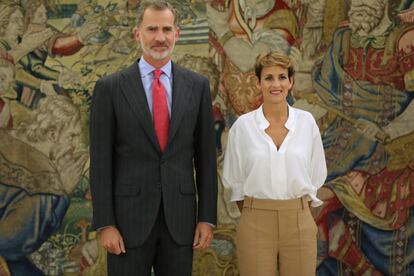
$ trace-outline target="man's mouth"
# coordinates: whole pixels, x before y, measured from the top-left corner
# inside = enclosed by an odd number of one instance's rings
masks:
[[[151,47],[154,49],[164,49],[169,48],[165,45],[156,45]]]

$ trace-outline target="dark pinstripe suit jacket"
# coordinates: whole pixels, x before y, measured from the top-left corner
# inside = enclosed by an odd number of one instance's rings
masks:
[[[90,116],[90,180],[93,203],[93,221],[95,229],[114,224],[121,232],[127,247],[136,247],[142,244],[148,236],[158,215],[161,198],[163,205],[167,225],[175,241],[180,244],[192,244],[196,220],[216,224],[217,202],[217,188],[215,142],[208,80],[204,77],[172,63],[173,83],[172,108],[168,144],[163,154],[160,151],[137,64],[133,63],[129,68],[98,80],[95,87]],[[198,195],[198,205],[195,199]]]

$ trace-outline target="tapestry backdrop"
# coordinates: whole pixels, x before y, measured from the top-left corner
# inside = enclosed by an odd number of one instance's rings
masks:
[[[312,211],[318,226],[318,275],[414,275],[414,217],[412,213],[414,202],[414,46],[414,5],[412,0],[170,0],[180,12],[181,36],[173,56],[175,62],[209,77],[215,122],[219,182],[218,221],[212,246],[205,250],[195,252],[193,275],[238,275],[234,235],[240,214],[221,182],[222,165],[228,130],[237,117],[258,107],[263,99],[256,87],[253,69],[257,53],[281,49],[293,59],[296,67],[295,84],[289,100],[294,106],[311,112],[318,122],[323,139],[329,172],[326,183],[317,194],[326,203]],[[141,50],[131,36],[139,0],[47,0],[0,0],[0,275],[106,275],[106,253],[98,244],[97,233],[91,229],[91,196],[89,187],[88,116],[93,88],[97,79],[128,66],[141,55]]]

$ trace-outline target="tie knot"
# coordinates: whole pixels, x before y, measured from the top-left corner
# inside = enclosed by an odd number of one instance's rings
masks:
[[[163,72],[163,71],[159,69],[155,69],[153,72],[155,80],[156,79],[158,79]]]

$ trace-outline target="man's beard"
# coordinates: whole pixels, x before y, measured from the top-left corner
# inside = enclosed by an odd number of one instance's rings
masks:
[[[144,53],[149,56],[155,60],[159,61],[164,59],[169,56],[172,52],[174,47],[173,46],[170,50],[168,47],[168,45],[158,45],[160,46],[164,46],[167,48],[166,50],[162,52],[159,52],[152,50],[149,46],[148,49],[144,42],[141,39],[141,47]]]
[[[365,10],[353,11],[351,10],[349,15],[350,17],[350,28],[351,28],[353,32],[357,32],[360,34],[364,35],[368,35],[380,22],[383,14],[374,14]],[[359,13],[363,13],[362,19],[359,18],[354,15],[358,12]]]
[[[66,163],[67,164],[72,158],[73,160],[74,147],[71,145],[64,145],[60,143],[55,145],[54,145],[51,150],[49,156],[50,159],[58,169],[62,169]]]

